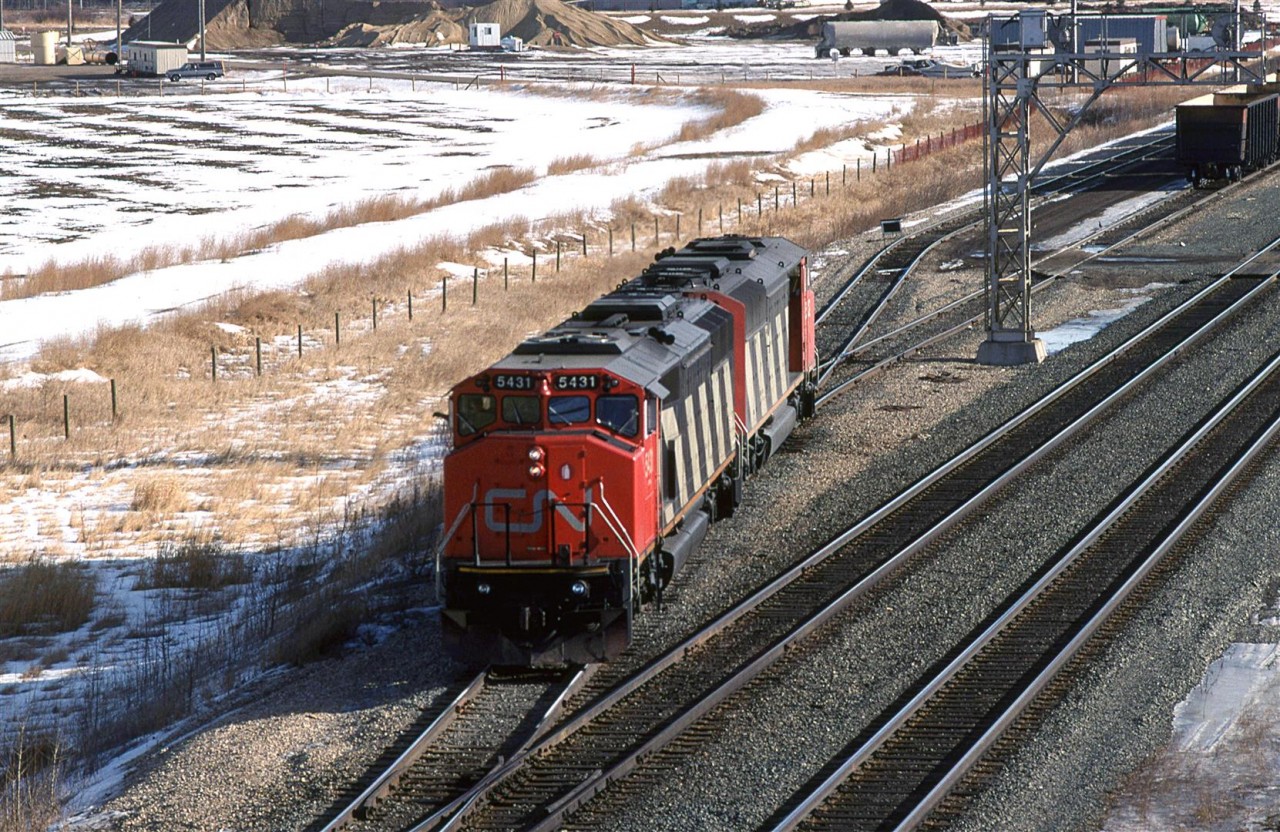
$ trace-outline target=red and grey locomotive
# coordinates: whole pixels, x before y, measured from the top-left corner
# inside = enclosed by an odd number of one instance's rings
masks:
[[[695,240],[679,251],[668,249],[644,272],[545,334],[527,339],[493,366],[455,386],[450,397],[454,448],[444,461],[445,530],[437,565],[446,639],[467,652],[505,665],[552,666],[609,660],[626,648],[635,612],[660,594],[717,517],[728,515],[741,500],[744,479],[770,456],[813,407],[815,373],[814,306],[804,249],[785,239],[727,236]]]

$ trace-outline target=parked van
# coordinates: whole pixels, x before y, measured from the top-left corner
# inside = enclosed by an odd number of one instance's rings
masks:
[[[210,81],[225,75],[225,66],[223,61],[198,61],[196,62],[189,62],[183,66],[169,70],[166,77],[171,82],[177,82],[185,78],[200,78]]]

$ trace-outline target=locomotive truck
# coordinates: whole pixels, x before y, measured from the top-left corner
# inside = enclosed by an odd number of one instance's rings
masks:
[[[436,569],[446,641],[453,649],[503,665],[545,667],[601,662],[618,656],[630,641],[633,618],[644,606],[655,602],[717,518],[728,516],[741,501],[745,479],[779,449],[800,418],[812,414],[816,389],[815,307],[804,249],[783,238],[730,236],[694,240],[680,250],[668,249],[640,274],[546,333],[527,339],[496,364],[456,385],[449,397],[454,448],[444,459],[444,532]]]

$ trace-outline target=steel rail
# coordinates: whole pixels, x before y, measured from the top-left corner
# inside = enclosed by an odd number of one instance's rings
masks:
[[[487,671],[481,671],[383,773],[331,821],[321,828],[320,832],[337,832],[369,808],[375,806],[387,796],[404,774],[457,717],[461,709],[483,689],[486,683]]]
[[[820,370],[817,385],[821,387],[844,359],[853,346],[879,318],[917,265],[941,243],[972,227],[970,224],[941,235],[930,241],[905,264],[898,268],[896,277],[886,289],[873,307],[853,330],[839,345],[832,356],[825,358],[820,364]]]
[[[968,329],[983,319],[986,312],[979,312],[896,353],[890,355],[825,391],[815,402],[815,407],[821,407],[834,398],[860,383],[881,373],[894,364],[909,358],[921,350]],[[1206,193],[1202,198],[1129,233],[1094,252],[1088,252],[1069,266],[1036,282],[1030,289],[1034,293],[1045,289],[1064,276],[1066,269],[1072,269],[1115,250],[1141,236],[1159,229],[1185,216],[1194,210],[1201,209],[1210,201],[1223,198],[1228,189],[1242,184],[1246,179],[1215,191]],[[845,360],[855,357],[888,340],[906,333],[964,305],[982,299],[986,290],[976,290],[908,322],[884,334],[851,348],[844,357]],[[1074,244],[1043,256],[1040,263],[1107,233],[1111,229],[1102,229]]]
[[[541,738],[546,734],[559,716],[568,700],[585,686],[598,669],[600,665],[590,665],[579,669],[549,707],[530,734],[512,755],[513,760],[524,754]],[[470,806],[476,798],[468,796],[489,781],[503,766],[506,761],[499,758],[497,765],[469,789],[412,826],[407,832],[429,832],[445,824],[444,829],[454,828],[452,818],[460,819],[459,809]]]
[[[1023,412],[835,538],[664,655],[657,658],[592,705],[572,717],[523,754],[515,756],[475,787],[445,828],[454,829],[477,801],[511,776],[529,760],[565,740],[682,659],[851,541],[1025,422],[1182,313],[1189,310],[1231,279],[1225,275],[1143,330],[1120,347]],[[1171,348],[1153,365],[1122,385],[1126,391],[1144,380],[1257,295],[1271,281],[1262,281]],[[612,775],[624,774],[640,756],[633,754],[634,760],[617,762],[609,771],[590,775],[587,783],[556,800],[552,808],[559,817],[605,786]],[[997,485],[983,490],[979,498],[967,500],[961,512],[942,520],[934,529],[943,532],[997,490]],[[842,594],[835,603],[845,605],[890,571],[891,567],[878,570],[859,583],[860,589]],[[746,672],[721,684],[719,689],[724,696],[741,687],[747,678]],[[771,650],[772,656],[761,656],[746,669],[758,672],[778,654]],[[1082,421],[1043,450],[1047,453],[1084,425]],[[1002,479],[1002,483],[1032,463],[1026,458]],[[661,739],[646,742],[640,752],[649,753],[662,743]],[[674,717],[683,725],[697,718],[697,714]],[[715,704],[705,702],[694,707],[703,713]],[[1089,409],[1090,418],[1101,412],[1104,404]],[[923,538],[917,538],[914,551],[924,545]],[[1113,402],[1122,392],[1107,398]],[[1280,244],[1279,238],[1271,246]]]
[[[1126,515],[1189,457],[1207,438],[1280,369],[1280,353],[1272,359],[1128,492],[1125,496],[1048,570],[899,709],[864,743],[846,758],[834,772],[773,828],[773,832],[791,832],[837,791],[840,785],[914,716],[1044,593]],[[1268,427],[1130,577],[1008,707],[935,786],[894,829],[915,829],[1046,686],[1170,549],[1183,537],[1242,471],[1280,434],[1280,410],[1271,415]]]
[[[1119,168],[1152,158],[1147,152],[1155,148],[1166,149],[1171,143],[1171,138],[1161,135],[1147,143],[1134,147],[1128,147],[1111,157],[1086,163],[1082,169],[1101,168],[1081,178],[1079,169],[1047,177],[1035,186],[1039,195],[1053,195],[1066,191],[1065,187],[1060,190],[1054,190],[1059,182],[1067,180],[1072,188],[1096,178],[1102,178],[1111,173],[1113,167]],[[916,230],[910,235],[897,238],[870,256],[846,284],[822,305],[815,318],[816,325],[823,323],[850,291],[861,282],[868,273],[874,269],[885,256],[915,237],[931,233],[957,220],[954,216],[934,222]],[[982,219],[972,220],[963,220],[963,225],[945,234],[927,248],[926,252],[942,241],[981,224]],[[905,269],[908,273],[925,252],[921,252]],[[1136,153],[1138,158],[1123,158]]]

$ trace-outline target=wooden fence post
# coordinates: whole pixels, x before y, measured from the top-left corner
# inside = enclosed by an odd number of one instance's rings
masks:
[[[637,247],[636,236],[636,223],[632,221],[631,226],[631,249],[634,253]]]
[[[699,207],[698,212],[698,236],[701,237],[703,232],[703,211],[702,207]]]
[[[211,380],[215,383],[217,380],[217,353],[216,346],[211,346]]]
[[[410,288],[407,292],[407,296],[408,318],[411,322],[413,319],[413,296],[412,291]]]
[[[478,302],[478,267],[473,269],[473,282],[472,305],[475,306]]]
[[[509,290],[509,273],[508,258],[504,257],[503,265],[504,287],[504,291]]]
[[[15,417],[11,413],[8,417],[9,439],[10,452],[12,461],[16,461],[17,457],[16,452],[16,438]]]
[[[825,184],[825,192],[826,196],[830,196],[830,170],[825,173],[826,186]]]
[[[678,245],[681,237],[681,214],[677,212],[675,223],[675,232],[676,242]]]
[[[70,436],[69,407],[69,394],[63,394],[64,414],[64,438],[69,440]]]
[[[608,253],[610,257],[614,257],[614,251],[613,230],[611,226],[609,226],[608,231]]]
[[[718,204],[719,229],[721,234],[725,233],[724,232],[724,225],[723,206],[722,202]]]
[[[588,246],[587,235],[584,229],[582,233],[582,256],[584,257],[588,256]]]
[[[262,344],[261,337],[255,336],[255,353],[256,375],[261,377],[262,373]],[[114,419],[114,401],[113,403],[113,421]],[[113,400],[114,398],[114,381],[113,383]]]
[[[532,267],[531,282],[536,283],[537,254],[536,249],[532,251]]]
[[[376,297],[371,299],[372,317],[372,328],[376,333],[378,321],[378,306]]]
[[[659,220],[655,214],[654,219],[654,244],[655,248],[659,247],[660,243]]]
[[[561,241],[557,238],[556,246],[555,272],[559,274],[561,266]]]
[[[299,323],[297,327],[297,353],[299,358],[302,358],[303,344],[303,338],[302,327]]]
[[[335,346],[340,345],[341,341],[340,328],[340,312],[335,311],[334,318]]]
[[[442,313],[447,312],[447,295],[448,277],[446,274],[442,279]]]
[[[117,401],[117,390],[116,381],[113,377],[110,381],[111,415],[113,424],[117,419],[118,414]]]

